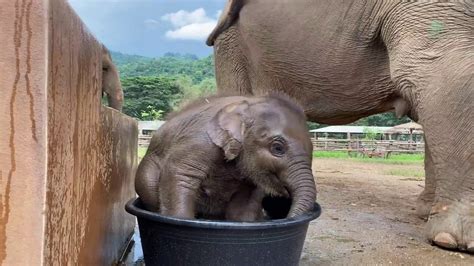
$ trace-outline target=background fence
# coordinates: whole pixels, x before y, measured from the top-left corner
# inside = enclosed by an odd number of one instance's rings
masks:
[[[420,153],[424,152],[424,142],[401,141],[377,140],[331,139],[318,139],[312,138],[313,150],[318,151],[337,151],[360,152],[372,151],[383,152],[413,153]],[[152,136],[150,135],[139,135],[138,143],[139,147],[148,147]]]

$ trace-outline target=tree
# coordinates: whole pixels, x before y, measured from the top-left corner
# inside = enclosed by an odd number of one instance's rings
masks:
[[[152,107],[154,106],[148,106],[146,112],[142,112],[140,116],[144,119],[142,120],[152,120],[150,121],[157,120],[162,120],[163,118],[163,113],[165,113],[161,110],[157,110]]]
[[[135,55],[124,54],[119,52],[111,51],[110,51],[113,61],[117,66],[126,65],[124,64],[132,63],[140,61],[149,61],[153,59],[148,57],[143,56]]]
[[[381,138],[382,132],[366,127],[365,128],[364,126],[363,131],[365,134],[365,139],[370,140],[375,140],[379,138]]]
[[[171,111],[173,106],[181,99],[183,93],[180,86],[176,84],[176,80],[168,77],[131,77],[122,79],[122,85],[124,92],[125,101],[123,110],[125,114],[142,120],[151,118],[149,117],[158,114],[156,113],[152,113],[151,111],[159,112],[163,115],[165,115]]]
[[[145,76],[169,76],[175,77],[184,75],[189,76],[192,80],[194,85],[198,84],[208,78],[214,78],[214,64],[213,57],[211,56],[199,59],[197,56],[188,54],[183,55],[172,53],[168,53],[164,56],[160,58],[151,58],[136,56],[126,55],[114,52],[112,54],[114,61],[117,65],[122,77]]]
[[[327,125],[314,122],[307,122],[307,125],[309,130],[318,129],[324,127],[328,126]]]
[[[349,125],[366,126],[393,126],[401,124],[410,122],[411,120],[407,117],[405,116],[399,119],[397,118],[393,112],[388,112],[386,113],[378,114],[367,117],[360,119],[355,122],[354,122]]]
[[[198,84],[193,84],[193,81],[191,77],[183,75],[177,78],[176,82],[181,88],[183,92],[182,99],[174,106],[176,110],[177,109],[189,102],[198,98],[214,94],[216,91],[216,83],[214,78],[207,78],[203,80]]]

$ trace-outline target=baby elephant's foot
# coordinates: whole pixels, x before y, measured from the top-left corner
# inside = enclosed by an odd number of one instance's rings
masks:
[[[444,248],[458,250],[466,251],[470,253],[474,253],[474,202],[468,200],[462,201],[446,202],[439,202],[434,205],[431,211],[426,228],[428,240],[434,244]]]

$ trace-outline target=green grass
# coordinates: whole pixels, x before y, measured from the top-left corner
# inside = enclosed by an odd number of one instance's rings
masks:
[[[389,170],[384,172],[384,174],[389,175],[401,176],[408,177],[412,177],[416,178],[413,180],[423,180],[425,174],[423,170],[409,169],[391,169]]]
[[[313,157],[316,158],[350,158],[347,152],[339,151],[313,151]]]
[[[146,154],[147,148],[141,147],[139,147],[138,150],[138,157],[140,161],[144,156]]]
[[[375,158],[361,157],[359,153],[359,157],[350,157],[348,152],[342,151],[313,151],[313,158],[334,158],[351,160],[364,162],[368,162],[388,164],[422,164],[424,159],[424,154],[394,154],[390,155],[388,159],[382,158]]]

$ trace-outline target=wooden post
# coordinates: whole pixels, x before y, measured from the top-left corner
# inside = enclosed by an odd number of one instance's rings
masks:
[[[0,105],[4,110],[0,115],[0,265],[109,265],[118,259],[121,248],[133,231],[134,219],[124,211],[123,206],[128,199],[134,196],[133,177],[137,162],[137,126],[134,120],[116,111],[101,105],[102,63],[101,46],[88,31],[81,21],[64,0],[17,0],[13,1],[1,1],[0,38],[2,45],[0,52],[1,92]]]

